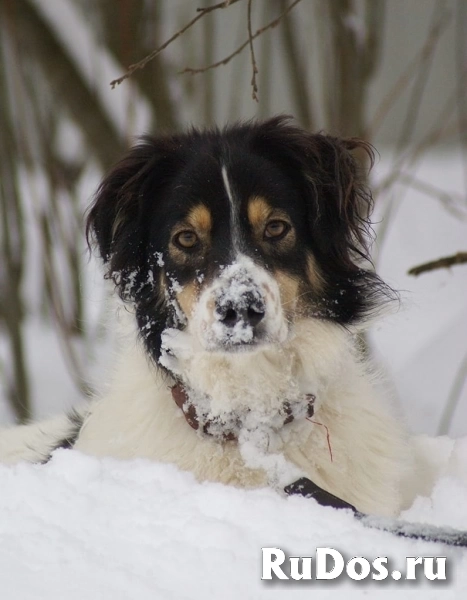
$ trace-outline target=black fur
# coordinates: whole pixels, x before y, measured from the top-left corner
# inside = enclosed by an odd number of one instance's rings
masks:
[[[334,321],[344,326],[362,321],[386,300],[394,298],[394,294],[372,270],[368,254],[372,198],[364,183],[364,174],[351,152],[357,149],[373,161],[372,147],[363,141],[341,139],[321,134],[311,134],[290,124],[287,117],[277,117],[263,122],[253,122],[205,131],[191,130],[184,134],[162,137],[144,137],[102,182],[88,215],[87,230],[88,241],[94,238],[108,270],[106,275],[114,281],[123,300],[135,303],[138,322],[150,354],[157,360],[159,356],[161,333],[168,326],[184,327],[167,304],[166,289],[160,289],[161,268],[157,257],[164,253],[164,272],[184,285],[198,273],[211,278],[214,269],[228,263],[232,249],[226,241],[229,237],[229,209],[221,174],[221,164],[227,168],[236,199],[241,203],[253,195],[262,195],[291,216],[297,232],[297,244],[285,253],[264,252],[252,242],[248,228],[243,219],[243,251],[268,269],[281,268],[305,281],[305,250],[313,255],[323,275],[325,286],[320,292],[309,285],[301,291],[309,300],[310,316]],[[213,214],[215,225],[213,246],[209,256],[195,256],[183,266],[171,263],[166,256],[171,226],[186,214],[190,207],[199,202],[206,204]]]

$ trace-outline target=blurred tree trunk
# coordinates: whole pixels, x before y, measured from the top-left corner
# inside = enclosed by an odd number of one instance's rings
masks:
[[[24,268],[25,245],[24,228],[21,199],[17,188],[17,166],[14,162],[16,142],[10,125],[12,118],[9,107],[2,49],[4,40],[0,30],[0,128],[2,139],[0,146],[0,327],[6,331],[11,353],[11,364],[6,365],[6,382],[8,399],[19,421],[24,423],[31,415],[28,374],[26,362],[23,334],[23,324],[24,316],[21,285]]]
[[[54,148],[54,139],[58,122],[69,116],[77,123],[89,151],[105,169],[120,155],[125,146],[125,142],[99,101],[95,92],[86,80],[52,28],[32,1],[22,0],[11,2],[0,0],[0,216],[0,323],[10,346],[10,355],[5,368],[7,397],[19,421],[23,422],[31,416],[28,375],[24,342],[25,319],[22,286],[30,236],[25,236],[23,211],[28,200],[21,197],[17,171],[23,166],[32,171],[40,170],[48,177],[50,189],[50,204],[32,203],[39,226],[35,232],[39,234],[43,257],[44,281],[43,291],[48,314],[52,313],[70,359],[74,364],[71,370],[80,371],[71,344],[71,337],[82,332],[83,317],[80,278],[80,255],[82,251],[75,241],[82,230],[82,216],[75,213],[76,229],[70,239],[73,228],[69,220],[69,214],[56,204],[60,188],[71,195],[80,169],[65,163]],[[60,252],[68,264],[66,276],[68,287],[58,273],[53,256]],[[50,97],[61,99],[55,103],[49,103]],[[64,317],[57,320],[57,310]]]
[[[293,93],[293,98],[296,105],[296,115],[298,120],[305,129],[314,130],[315,126],[312,115],[312,105],[311,96],[307,82],[307,71],[306,64],[302,55],[298,38],[296,34],[297,28],[294,19],[294,14],[292,13],[283,21],[281,29],[285,56],[287,63],[287,72]],[[281,12],[285,11],[289,3],[287,0],[280,0],[279,4]]]
[[[97,12],[102,23],[105,47],[124,68],[137,61],[160,45],[160,35],[159,28],[161,3],[142,0],[113,0],[95,3],[94,8]],[[158,129],[173,131],[179,128],[176,108],[170,93],[169,82],[170,78],[167,71],[165,54],[157,55],[143,70],[137,72],[133,78],[133,82],[153,108],[153,113]]]
[[[362,3],[355,0],[326,0],[324,5],[330,29],[329,61],[331,68],[325,72],[323,79],[325,90],[325,105],[328,109],[328,126],[341,135],[363,137],[366,130],[367,101],[368,87],[380,57],[385,4],[383,0],[366,0]]]
[[[103,167],[106,168],[118,158],[125,147],[125,142],[101,105],[94,90],[90,87],[50,26],[37,9],[34,3],[27,0],[14,0],[9,11],[12,22],[12,31],[21,36],[15,48],[18,52],[19,67],[27,78],[25,70],[33,62],[39,66],[44,77],[71,116],[87,139],[89,147]],[[40,103],[40,98],[36,98],[36,102]]]

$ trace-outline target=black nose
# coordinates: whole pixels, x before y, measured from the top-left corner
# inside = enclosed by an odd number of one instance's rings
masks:
[[[235,302],[231,300],[216,302],[216,313],[219,321],[227,327],[232,328],[239,322],[255,327],[258,325],[265,315],[264,304],[252,295],[246,294],[240,298]]]

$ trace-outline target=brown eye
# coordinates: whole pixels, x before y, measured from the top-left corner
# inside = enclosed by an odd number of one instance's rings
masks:
[[[192,231],[187,230],[179,233],[174,237],[175,244],[182,248],[189,249],[194,247],[198,242],[198,236]]]
[[[286,235],[290,228],[290,225],[284,221],[278,220],[273,220],[268,223],[265,229],[264,234],[265,239],[273,239],[277,240],[282,238]]]

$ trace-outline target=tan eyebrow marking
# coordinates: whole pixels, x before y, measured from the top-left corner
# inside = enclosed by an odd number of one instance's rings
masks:
[[[191,209],[186,219],[186,222],[191,225],[194,229],[203,233],[207,233],[211,230],[212,224],[212,219],[211,214],[208,208],[204,204],[200,204]]]
[[[265,198],[261,196],[252,196],[249,200],[247,210],[248,218],[254,233],[259,243],[263,244],[264,229],[268,221],[277,219],[282,220],[290,225],[290,230],[285,238],[276,242],[278,248],[284,251],[293,248],[296,240],[296,233],[290,218],[284,210],[272,207]]]
[[[255,196],[249,199],[247,213],[248,211],[248,218],[253,228],[256,228],[264,224],[273,209],[263,197]]]

